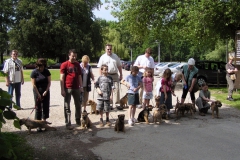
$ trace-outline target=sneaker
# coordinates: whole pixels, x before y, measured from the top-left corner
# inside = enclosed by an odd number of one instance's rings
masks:
[[[106,125],[109,126],[111,126],[111,122],[110,121],[106,121]]]
[[[99,125],[101,127],[103,127],[104,126],[103,121],[100,120]]]
[[[129,125],[132,126],[133,126],[133,123],[131,119],[129,119],[128,122]]]
[[[75,129],[74,128],[74,127],[70,125],[66,125],[66,129],[71,130]]]
[[[138,120],[134,118],[132,118],[132,122],[134,123],[138,123]]]
[[[231,101],[235,101],[234,100],[232,97],[228,97],[227,100]]]

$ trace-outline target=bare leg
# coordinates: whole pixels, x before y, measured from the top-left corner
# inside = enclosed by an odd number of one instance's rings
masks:
[[[133,107],[132,105],[132,118],[134,118],[136,109],[136,108],[135,104]]]
[[[132,119],[132,107],[134,106],[130,105],[129,108],[129,119]]]

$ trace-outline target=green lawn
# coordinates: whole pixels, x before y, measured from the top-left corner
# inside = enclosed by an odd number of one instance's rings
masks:
[[[59,69],[49,69],[50,73],[51,73],[51,77],[52,81],[59,81],[60,77],[60,73]],[[33,70],[24,70],[24,81],[26,81],[26,82],[31,80],[30,75],[32,71]],[[4,77],[1,77],[0,75],[0,82],[5,82],[5,81]]]
[[[240,109],[240,96],[239,91],[234,92],[233,95],[234,101],[230,101],[226,100],[228,93],[227,87],[220,87],[218,88],[214,87],[210,87],[209,90],[211,92],[211,96],[216,98],[216,100],[220,100],[223,103],[235,108]]]

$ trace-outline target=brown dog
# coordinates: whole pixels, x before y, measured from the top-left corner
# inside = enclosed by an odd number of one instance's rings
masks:
[[[120,130],[121,131],[125,133],[125,126],[124,121],[125,115],[124,114],[120,114],[119,113],[118,118],[116,121],[114,130],[117,131],[118,134]]]
[[[161,123],[163,114],[167,112],[167,106],[165,104],[161,104],[158,108],[158,109],[154,111],[153,116],[153,123],[156,123],[158,121],[160,125]]]
[[[160,96],[156,96],[155,94],[155,107],[158,108],[159,108],[160,102]]]
[[[178,116],[179,112],[182,113],[182,117],[184,115],[185,109],[185,105],[180,103],[178,99],[178,96],[177,98],[177,102],[175,108],[175,112],[178,119]]]
[[[91,106],[91,110],[90,114],[94,113],[93,112],[97,115],[98,113],[96,109],[97,103],[92,100],[88,100],[87,103]]]
[[[51,126],[47,125],[52,123],[46,121],[40,120],[32,120],[28,118],[26,119],[27,118],[23,118],[19,120],[20,125],[22,126],[24,124],[28,129],[28,134],[31,134],[31,129],[40,128],[45,128],[45,130],[56,131],[57,129],[53,127],[49,127]]]
[[[149,124],[148,117],[151,110],[152,112],[152,108],[151,107],[147,108],[149,107],[145,107],[145,109],[140,112],[138,116],[138,119],[136,119],[140,122],[147,122],[145,123]]]
[[[186,111],[188,114],[189,110],[192,116],[194,112],[195,113],[196,110],[193,104],[191,103],[185,103],[183,104],[185,108],[185,109],[184,113]]]
[[[121,98],[120,101],[120,107],[123,108],[127,108],[127,104],[128,98],[127,99],[128,93],[126,93],[126,95]]]
[[[91,127],[91,122],[88,116],[88,113],[87,112],[83,112],[81,115],[82,119],[81,117],[81,127],[86,129]]]
[[[219,117],[219,109],[218,108],[222,106],[222,103],[221,102],[217,100],[217,101],[211,103],[212,117],[213,119],[214,117],[214,111],[216,111],[216,115],[218,119]]]

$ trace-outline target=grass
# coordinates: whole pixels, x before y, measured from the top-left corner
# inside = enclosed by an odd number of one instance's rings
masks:
[[[59,81],[60,77],[60,70],[58,69],[49,69],[50,73],[51,73],[51,77],[52,81]],[[31,75],[32,70],[25,70],[23,71],[24,75],[24,81],[26,82],[31,81],[30,75]],[[5,78],[0,76],[0,82],[5,82]]]
[[[234,101],[230,101],[226,100],[228,94],[228,90],[227,87],[222,87],[218,88],[214,87],[209,87],[210,93],[211,91],[211,96],[216,98],[216,100],[220,100],[223,103],[235,108],[240,109],[240,96],[239,91],[234,92],[233,95]]]

